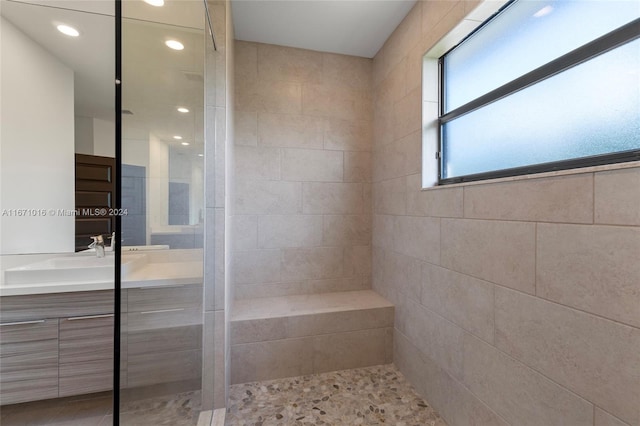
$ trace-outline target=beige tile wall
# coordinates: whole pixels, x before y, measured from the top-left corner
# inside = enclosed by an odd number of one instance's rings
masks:
[[[478,2],[449,0],[445,1],[419,1],[374,58],[372,273],[373,288],[396,305],[394,362],[452,426],[483,425],[640,425],[640,167],[497,183],[476,184],[421,191],[420,159],[421,55],[466,16]]]
[[[273,45],[236,41],[235,46],[235,180],[233,233],[235,246],[233,256],[235,297],[239,299],[371,288],[371,234],[372,60]]]
[[[205,36],[206,50],[205,85],[205,130],[206,134],[205,153],[206,170],[205,175],[205,210],[204,273],[202,395],[202,410],[209,410],[226,406],[226,370],[228,366],[226,353],[229,349],[225,324],[226,304],[226,284],[228,269],[225,264],[225,252],[226,224],[229,214],[225,201],[226,191],[226,155],[228,141],[232,140],[233,126],[227,124],[233,118],[233,112],[228,106],[234,102],[228,92],[232,86],[228,70],[233,65],[233,50],[229,44],[233,31],[229,8],[229,0],[207,1],[216,38],[217,50],[213,49],[213,42],[207,31]]]

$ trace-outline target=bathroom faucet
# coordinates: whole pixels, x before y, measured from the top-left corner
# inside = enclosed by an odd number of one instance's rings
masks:
[[[96,255],[99,259],[105,257],[105,251],[104,240],[101,234],[96,236],[92,236],[93,242],[87,247],[90,248],[94,248],[96,253]]]

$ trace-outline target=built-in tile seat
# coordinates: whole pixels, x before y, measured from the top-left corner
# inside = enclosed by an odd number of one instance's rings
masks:
[[[231,350],[231,384],[295,376],[382,364],[392,362],[392,337],[395,306],[372,290],[354,291],[249,299],[235,301],[232,311],[230,326]]]

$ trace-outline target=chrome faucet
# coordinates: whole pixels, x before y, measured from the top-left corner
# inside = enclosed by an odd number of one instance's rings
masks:
[[[97,258],[101,258],[105,257],[105,251],[104,240],[101,234],[96,236],[92,236],[93,242],[87,247],[90,248],[94,248],[96,253]]]

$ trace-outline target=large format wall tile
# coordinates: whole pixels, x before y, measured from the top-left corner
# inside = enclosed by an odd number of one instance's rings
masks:
[[[343,178],[344,165],[343,164],[343,153],[338,151],[330,151],[306,149],[283,149],[282,154],[282,179],[292,181],[329,182],[341,182]]]
[[[640,246],[640,229],[629,227],[539,224],[537,242],[537,291],[538,296],[640,327]]]
[[[344,152],[344,174],[343,178],[345,182],[371,182],[371,167],[372,161],[370,152]]]
[[[463,364],[463,339],[464,331],[445,319],[439,316],[412,299],[405,298],[396,307],[397,318],[395,326],[413,342],[419,350],[436,362],[439,367],[444,369],[454,376],[460,378],[462,374]]]
[[[236,215],[231,218],[232,224],[232,233],[234,241],[234,250],[239,251],[244,251],[257,249],[258,233],[257,216],[246,216]]]
[[[282,81],[308,83],[319,83],[322,79],[322,66],[323,60],[322,53],[309,50],[259,43],[257,46],[257,57],[258,79],[265,84],[271,84],[272,81]]]
[[[488,405],[511,424],[525,426],[556,425],[588,426],[593,424],[593,405],[493,347],[466,333],[464,340],[464,369],[463,382],[473,394]]]
[[[372,132],[372,125],[369,119],[362,121],[352,121],[333,118],[326,118],[324,124],[324,148],[331,150],[358,151],[371,151],[371,146],[373,137]]]
[[[400,216],[396,218],[394,237],[394,249],[399,253],[405,254],[435,264],[440,264],[440,219],[433,218],[404,216]]]
[[[234,273],[234,283],[243,284],[277,282],[281,280],[281,254],[280,250],[251,250],[247,251],[239,251],[234,253],[234,259],[233,263]]]
[[[396,140],[401,138],[421,129],[422,109],[422,92],[420,88],[416,88],[399,101],[394,104],[394,137]]]
[[[480,426],[507,426],[509,424],[478,399],[461,384],[432,360],[416,348],[406,336],[396,329],[394,333],[394,363],[405,376],[413,383],[416,388],[451,426],[465,426],[469,425]]]
[[[371,243],[371,217],[368,215],[325,215],[323,229],[323,244],[328,246],[341,245],[347,246],[356,244],[365,245]]]
[[[406,213],[406,188],[405,177],[393,179],[377,183],[373,185],[373,209],[374,213],[381,214],[402,215]]]
[[[300,83],[275,81],[268,84],[254,82],[250,82],[235,85],[235,106],[238,111],[253,112],[251,111],[291,114],[298,114],[302,113],[302,86]]]
[[[246,146],[236,146],[234,158],[235,162],[234,166],[237,173],[247,179],[279,180],[281,175],[280,168],[280,150],[275,148],[270,148]]]
[[[303,183],[303,212],[306,214],[359,214],[364,212],[363,197],[363,186],[359,183]]]
[[[322,149],[323,145],[323,118],[311,117],[301,115],[281,114],[275,114],[264,112],[258,114],[257,132],[258,144],[267,146],[282,147],[307,148]]]
[[[377,182],[383,180],[414,174],[420,170],[421,160],[420,154],[421,150],[421,135],[418,130],[406,136],[399,140],[384,146],[374,152],[375,164],[376,164],[375,173],[372,179]]]
[[[234,111],[234,144],[248,146],[257,146],[257,112],[248,112]]]
[[[263,215],[258,217],[258,248],[310,247],[322,245],[323,221],[323,217],[315,215],[289,215],[277,216]]]
[[[442,219],[441,226],[442,243],[441,254],[441,263],[444,267],[498,284],[533,294],[535,290],[535,224],[525,223],[472,220]]]
[[[429,216],[454,218],[463,216],[463,188],[456,188],[444,189],[440,188],[431,190],[422,190],[422,175],[419,173],[406,177],[407,188],[406,192],[407,214],[417,216]]]
[[[593,174],[579,174],[577,175],[537,179],[531,179],[519,181],[469,186],[464,189],[464,213],[467,218],[535,221],[551,222],[593,223]]]
[[[314,353],[313,360],[313,369],[315,373],[325,372],[376,365],[385,364],[391,362],[392,328],[376,328],[373,329],[334,334],[327,334],[313,337],[313,344]]]
[[[616,418],[608,413],[597,407],[596,406],[595,413],[595,421],[594,426],[629,426],[628,424]]]
[[[256,180],[236,180],[235,201],[235,214],[285,214],[300,213],[302,210],[302,184],[297,182],[264,181]]]
[[[496,291],[496,346],[524,363],[599,406],[632,424],[640,424],[640,407],[637,400],[640,395],[640,330],[568,308],[530,296],[498,287]]]
[[[282,279],[290,281],[304,279],[314,279],[337,278],[343,276],[344,268],[343,248],[337,247],[333,248],[320,247],[316,248],[307,248],[285,249],[282,252]]]
[[[627,169],[595,173],[595,223],[609,224],[632,225],[640,226],[640,168]]]
[[[422,286],[421,303],[433,311],[448,319],[461,327],[488,342],[493,344],[494,334],[494,286],[488,282],[433,265],[424,262],[422,269]]]
[[[392,290],[396,293],[406,296],[414,300],[420,300],[421,290],[421,262],[417,259],[388,250],[378,249],[373,264],[373,273],[380,282],[382,286]]]
[[[307,115],[344,119],[357,121],[360,120],[369,120],[371,112],[371,99],[367,90],[360,90],[342,87],[335,87],[323,85],[305,84],[302,88],[302,112]]]
[[[338,86],[344,86],[366,90],[369,90],[371,86],[371,73],[372,63],[371,59],[330,53],[323,53],[323,83],[327,85]]]
[[[278,378],[311,374],[313,370],[314,346],[312,337],[292,339],[233,345],[231,347],[231,384],[244,383],[251,381],[267,380]]]

